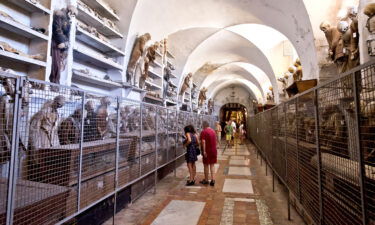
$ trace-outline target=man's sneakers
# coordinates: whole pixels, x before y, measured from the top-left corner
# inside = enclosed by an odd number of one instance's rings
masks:
[[[215,180],[211,180],[210,185],[210,186],[214,186],[215,184]]]

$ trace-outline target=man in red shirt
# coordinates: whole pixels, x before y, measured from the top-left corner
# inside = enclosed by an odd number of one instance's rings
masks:
[[[201,147],[203,158],[204,169],[205,179],[200,182],[200,183],[204,184],[208,184],[208,182],[212,187],[213,186],[215,185],[214,174],[214,164],[217,163],[217,155],[216,140],[217,142],[215,131],[209,127],[209,123],[207,121],[203,121],[203,129],[200,136],[201,142]],[[208,180],[208,175],[209,171],[207,170],[210,170],[211,178],[211,182],[209,183]]]

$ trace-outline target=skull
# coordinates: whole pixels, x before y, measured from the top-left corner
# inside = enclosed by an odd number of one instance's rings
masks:
[[[349,27],[349,26],[348,22],[344,21],[340,21],[337,26],[337,29],[342,33],[344,33],[348,31]]]

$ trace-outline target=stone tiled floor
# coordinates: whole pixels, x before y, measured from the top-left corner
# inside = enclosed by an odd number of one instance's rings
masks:
[[[118,213],[114,219],[116,225],[127,225],[140,224],[144,225],[155,224],[176,225],[174,224],[189,225],[229,225],[250,224],[268,225],[272,224],[279,225],[305,224],[292,208],[292,221],[287,221],[287,204],[286,191],[284,187],[275,182],[275,192],[272,192],[272,175],[269,169],[267,177],[265,174],[265,163],[261,166],[254,150],[254,146],[250,144],[246,145],[237,145],[233,148],[227,149],[223,154],[221,149],[218,150],[220,160],[218,162],[215,187],[205,186],[198,184],[191,187],[185,187],[186,179],[188,174],[186,164],[179,167],[176,172],[176,178],[172,173],[158,183],[155,194],[152,189],[127,208]],[[241,181],[252,186],[243,191],[234,187],[228,192],[223,192],[224,184],[234,180]],[[189,213],[190,219],[183,218],[180,211],[186,211],[186,206],[197,205],[197,208],[192,209]],[[198,173],[198,180],[203,179],[203,173]],[[112,224],[112,218],[105,225]],[[230,161],[235,163],[233,166]],[[225,187],[229,190],[230,186]]]

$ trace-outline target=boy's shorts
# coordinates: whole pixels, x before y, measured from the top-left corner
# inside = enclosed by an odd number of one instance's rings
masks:
[[[232,135],[228,134],[230,135],[227,134],[226,136],[226,140],[229,141],[231,141]]]

